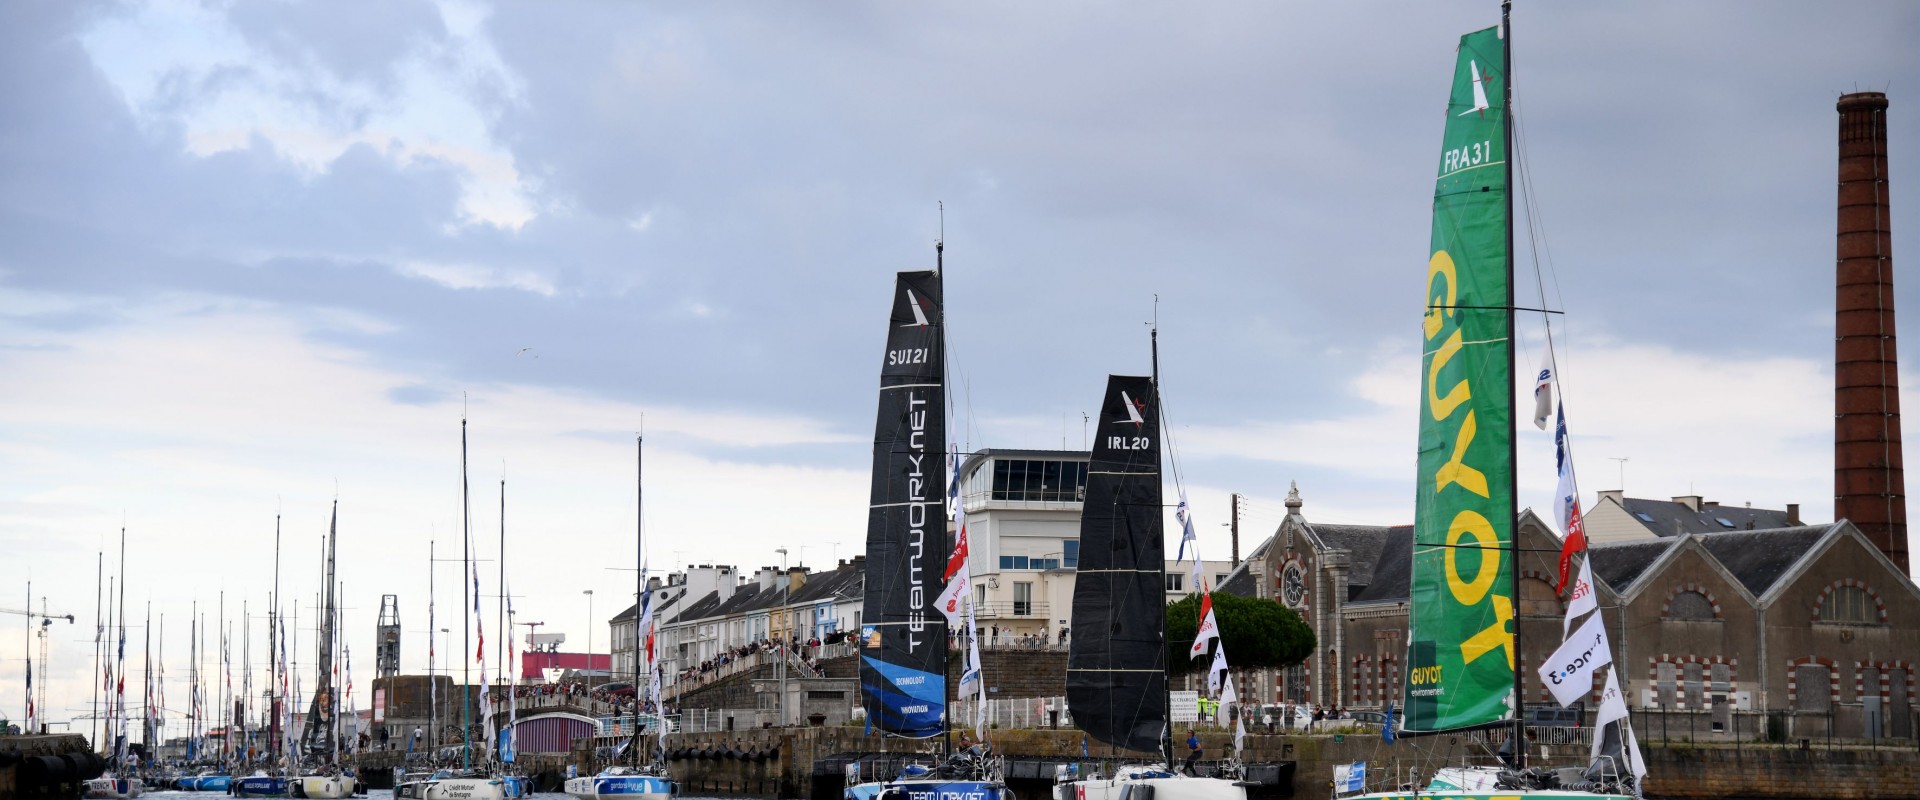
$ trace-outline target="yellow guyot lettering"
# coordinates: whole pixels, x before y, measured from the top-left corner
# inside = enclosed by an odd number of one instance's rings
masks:
[[[1499,541],[1491,523],[1481,514],[1470,509],[1458,512],[1449,527],[1444,558],[1446,581],[1455,600],[1464,606],[1478,605],[1491,589],[1498,575],[1500,563]],[[1458,569],[1458,554],[1465,548],[1479,549],[1478,568],[1471,580],[1464,580]],[[1472,543],[1463,544],[1463,539],[1472,538]]]
[[[1429,306],[1437,306],[1426,309],[1423,325],[1426,339],[1433,340],[1442,328],[1445,320],[1454,316],[1455,310],[1451,307],[1455,304],[1456,290],[1456,272],[1454,263],[1447,251],[1439,250],[1431,256],[1429,264]],[[1438,291],[1435,286],[1436,278],[1445,279]]]
[[[1463,662],[1470,664],[1496,649],[1505,649],[1507,667],[1510,671],[1514,666],[1513,637],[1507,626],[1514,620],[1512,598],[1502,595],[1494,595],[1491,600],[1495,615],[1494,623],[1485,629],[1462,642],[1461,651]]]
[[[1484,473],[1463,463],[1464,458],[1477,430],[1477,426],[1473,410],[1469,409],[1456,436],[1454,448],[1448,460],[1435,471],[1435,493],[1444,490],[1448,484],[1455,484],[1484,498],[1490,496],[1487,481]]]
[[[1468,381],[1463,379],[1453,385],[1444,397],[1439,394],[1437,385],[1441,371],[1450,360],[1461,351],[1463,344],[1463,332],[1456,329],[1434,353],[1428,369],[1427,384],[1430,413],[1434,420],[1443,420],[1450,416],[1457,407],[1471,398],[1471,389]]]

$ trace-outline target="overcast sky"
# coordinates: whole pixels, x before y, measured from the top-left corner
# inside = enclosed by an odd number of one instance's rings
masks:
[[[379,594],[400,595],[407,672],[426,667],[428,540],[458,556],[460,416],[469,416],[477,551],[498,558],[500,475],[507,479],[508,574],[519,615],[577,644],[630,600],[634,542],[634,432],[647,431],[646,517],[653,566],[796,562],[819,568],[863,549],[870,433],[893,271],[930,268],[944,204],[951,366],[963,447],[1077,448],[1108,373],[1144,373],[1156,294],[1169,425],[1210,557],[1225,557],[1228,492],[1248,495],[1244,549],[1270,531],[1295,480],[1311,521],[1388,524],[1411,520],[1421,311],[1434,169],[1457,37],[1498,22],[1496,2],[1446,3],[79,3],[27,0],[0,7],[0,590],[83,620],[54,631],[50,717],[81,713],[89,697],[96,554],[127,525],[128,609],[167,614],[169,676],[183,676],[189,603],[261,613],[272,580],[274,516],[284,514],[283,592],[309,626],[329,502],[340,499],[340,569],[361,708],[367,708]],[[1920,7],[1908,2],[1523,4],[1516,13],[1518,117],[1543,238],[1519,240],[1546,276],[1583,488],[1662,498],[1684,494],[1830,517],[1836,96],[1858,88],[1889,91],[1896,265],[1914,263]],[[1546,508],[1554,482],[1550,436],[1526,427],[1519,442],[1522,504]],[[26,625],[0,615],[0,713],[18,716]],[[458,637],[459,566],[441,565],[437,622]],[[1541,323],[1527,319],[1521,366],[1539,362]],[[1920,310],[1920,279],[1901,271],[1897,304]],[[1538,300],[1530,256],[1518,292]]]

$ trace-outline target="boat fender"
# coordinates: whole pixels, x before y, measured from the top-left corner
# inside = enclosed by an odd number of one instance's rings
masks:
[[[21,756],[18,750],[12,749],[7,750],[0,750],[0,768],[11,766],[19,760]]]
[[[67,761],[60,756],[54,755],[31,756],[24,759],[19,768],[19,773],[24,782],[30,785],[43,785],[71,781],[70,769]]]
[[[729,747],[724,749],[722,753],[723,758],[730,760],[737,760],[741,758],[741,754],[737,749]]]

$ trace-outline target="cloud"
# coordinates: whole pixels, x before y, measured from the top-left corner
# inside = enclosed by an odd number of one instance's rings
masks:
[[[444,163],[462,175],[461,222],[518,230],[537,216],[537,189],[490,130],[501,110],[521,101],[519,81],[493,48],[485,33],[486,9],[480,5],[449,1],[437,6],[444,26],[437,36],[422,36],[375,75],[346,74],[282,40],[253,38],[256,32],[242,28],[226,9],[188,2],[152,2],[104,19],[81,35],[81,43],[139,121],[149,129],[178,130],[184,151],[203,158],[264,143],[285,163],[309,177],[327,172],[336,160],[357,145],[369,146],[401,167],[426,160]]]
[[[532,271],[511,270],[468,264],[441,264],[413,261],[396,265],[396,272],[404,276],[428,280],[448,288],[460,290],[505,288],[521,290],[548,297],[554,296],[558,290],[548,279]]]

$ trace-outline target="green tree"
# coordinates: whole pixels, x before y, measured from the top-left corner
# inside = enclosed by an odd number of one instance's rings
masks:
[[[1215,592],[1211,596],[1213,610],[1231,666],[1236,669],[1258,667],[1286,668],[1301,663],[1314,652],[1317,645],[1314,633],[1298,613],[1274,601]],[[1172,674],[1179,675],[1207,666],[1203,660],[1188,658],[1198,625],[1200,598],[1198,594],[1190,594],[1185,598],[1167,607],[1166,635],[1169,648],[1169,669]]]

